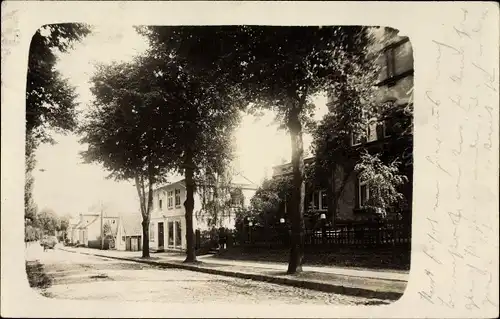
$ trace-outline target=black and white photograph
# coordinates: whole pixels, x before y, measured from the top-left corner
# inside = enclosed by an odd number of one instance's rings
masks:
[[[123,318],[178,317],[197,318],[490,318],[498,315],[499,219],[499,81],[499,7],[485,2],[467,2],[192,1],[6,1],[2,3],[2,110],[1,317]]]
[[[122,26],[114,28],[72,23],[43,25],[33,36],[30,47],[26,95],[26,171],[25,216],[26,268],[30,286],[49,298],[174,302],[298,303],[352,305],[387,304],[400,298],[406,287],[410,265],[412,207],[413,99],[413,57],[411,40],[389,26]]]

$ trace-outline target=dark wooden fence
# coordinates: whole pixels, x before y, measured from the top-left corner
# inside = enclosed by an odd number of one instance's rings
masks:
[[[383,223],[357,223],[338,225],[334,227],[327,227],[312,229],[306,229],[304,241],[307,250],[328,250],[336,248],[366,248],[371,249],[398,248],[409,249],[411,242],[411,225],[406,222],[396,222],[392,221]],[[255,226],[251,227],[245,226],[238,230],[227,232],[227,246],[237,246],[274,249],[284,248],[289,247],[290,239],[290,230],[286,227],[265,227]],[[196,240],[196,249],[201,253],[218,246],[219,238],[217,231],[204,231],[196,230],[195,234]]]
[[[88,243],[88,247],[91,248],[97,249],[101,249],[101,240],[89,240]],[[103,245],[102,249],[106,250],[110,249],[110,241],[107,239],[105,239]]]
[[[411,242],[411,225],[403,222],[388,222],[382,223],[346,224],[333,227],[325,227],[317,229],[310,229],[306,230],[304,239],[306,248],[313,246],[344,247],[358,247],[373,248],[378,247],[409,246]],[[290,238],[290,230],[284,227],[269,228],[257,227],[249,228],[247,225],[242,232],[233,232],[232,239],[235,245],[276,248],[289,246]]]

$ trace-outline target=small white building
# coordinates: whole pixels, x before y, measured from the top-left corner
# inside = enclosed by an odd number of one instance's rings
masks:
[[[70,220],[68,225],[67,236],[68,239],[71,244],[76,244],[79,239],[79,235],[78,226],[80,222],[80,219],[72,218]]]
[[[81,245],[88,247],[90,241],[90,246],[96,246],[99,241],[101,234],[101,229],[105,224],[109,224],[111,233],[114,237],[116,236],[119,217],[110,215],[104,212],[101,224],[101,212],[97,213],[90,213],[80,214],[79,219],[71,219],[68,229],[68,237],[71,243]]]
[[[142,250],[142,217],[140,213],[122,214],[118,222],[118,223],[115,247],[117,250],[126,251],[138,251]]]

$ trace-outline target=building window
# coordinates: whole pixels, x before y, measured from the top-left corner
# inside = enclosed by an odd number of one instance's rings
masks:
[[[366,204],[370,197],[368,184],[365,182],[359,182],[359,187],[358,191],[359,193],[358,200],[359,198],[358,206],[361,208],[363,208]]]
[[[390,45],[383,50],[383,55],[384,63],[383,68],[385,71],[383,75],[386,79],[390,79],[399,75],[407,71],[410,71],[413,67],[413,56],[412,52],[411,45],[408,39],[404,39],[396,43]]]
[[[363,136],[360,134],[353,133],[351,134],[352,140],[351,142],[352,146],[356,146],[367,142],[367,135]]]
[[[313,193],[313,208],[316,209],[320,209],[320,199],[319,192],[315,191],[317,192]]]
[[[321,206],[322,210],[327,210],[328,208],[328,203],[327,192],[325,191],[321,191]]]
[[[244,200],[242,192],[238,189],[231,193],[231,206],[234,207],[243,207],[244,205]]]
[[[175,206],[178,207],[181,205],[180,189],[175,189]]]
[[[328,193],[324,190],[319,190],[315,191],[309,195],[309,209],[314,210],[320,210],[320,211],[328,209],[327,194]]]
[[[159,208],[162,209],[162,201],[160,198],[159,203]]]
[[[174,208],[173,207],[173,191],[168,191],[167,194],[167,207],[170,209]]]
[[[386,65],[386,75],[385,73],[386,78],[391,78],[395,76],[396,75],[395,64],[395,51],[396,47],[391,47],[387,49],[386,49],[384,53]]]
[[[155,236],[154,235],[154,223],[151,223],[150,226],[149,233],[149,237],[150,241],[154,241]]]

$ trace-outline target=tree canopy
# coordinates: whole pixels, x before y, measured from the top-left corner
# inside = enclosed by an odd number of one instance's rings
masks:
[[[80,40],[91,32],[87,25],[71,23],[72,24],[54,24],[44,26],[37,30],[32,39],[29,51],[26,96],[26,123],[27,135],[40,142],[53,141],[47,129],[63,132],[71,131],[76,128],[76,95],[75,90],[55,67],[57,60],[57,52],[67,52],[75,42]]]
[[[164,181],[168,173],[174,166],[176,150],[174,138],[171,134],[171,118],[177,101],[170,94],[169,88],[170,82],[165,83],[158,74],[156,61],[143,56],[138,56],[132,62],[98,65],[96,74],[91,79],[92,84],[91,91],[95,98],[93,104],[79,127],[82,137],[80,142],[89,145],[82,155],[86,163],[99,163],[110,173],[109,177],[119,180],[134,180],[139,198],[140,210],[143,220],[143,257],[149,257],[149,228],[150,216],[153,203],[153,185]]]
[[[34,181],[32,172],[36,165],[35,151],[40,142],[54,142],[50,134],[50,130],[62,133],[70,131],[76,128],[76,95],[74,87],[70,86],[67,80],[55,69],[58,52],[66,52],[71,49],[72,45],[90,33],[90,28],[82,24],[53,24],[44,26],[37,30],[33,36],[29,49],[26,94],[26,110],[25,175],[25,191],[24,195],[25,209],[25,215],[28,238],[33,239],[38,237],[41,231],[37,223],[37,207],[32,196]]]
[[[135,179],[141,203],[144,224],[149,222],[154,184],[162,182],[169,172],[176,171],[185,175],[187,188],[194,192],[194,177],[204,170],[219,171],[226,166],[231,158],[234,145],[232,137],[233,130],[238,124],[240,116],[239,102],[233,88],[214,84],[203,77],[193,74],[182,63],[157,48],[152,47],[150,51],[138,57],[131,63],[101,65],[92,80],[92,92],[97,99],[79,130],[83,135],[81,142],[89,145],[87,150],[82,154],[87,162],[96,162],[102,164],[111,174],[110,176],[121,180]],[[190,214],[192,218],[193,199],[188,190],[187,201],[190,201]],[[187,221],[189,239],[189,230],[192,221]],[[143,224],[143,230],[148,231]]]
[[[301,272],[304,244],[304,230],[303,205],[305,193],[304,182],[303,144],[302,137],[303,131],[311,128],[311,117],[315,109],[310,99],[316,94],[326,90],[342,75],[346,64],[351,63],[357,56],[348,53],[359,46],[359,34],[364,32],[364,27],[301,27],[243,26],[224,26],[202,27],[185,26],[181,27],[147,27],[139,28],[140,32],[148,37],[152,44],[178,59],[198,76],[206,77],[215,83],[221,83],[227,87],[237,87],[243,94],[244,100],[255,108],[274,109],[278,122],[289,132],[292,149],[293,185],[290,207],[290,214],[292,222],[292,236],[289,269],[289,273]]]

